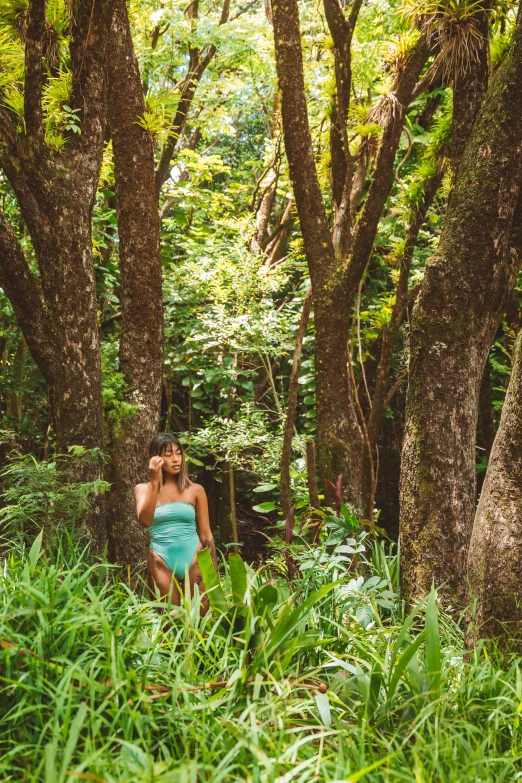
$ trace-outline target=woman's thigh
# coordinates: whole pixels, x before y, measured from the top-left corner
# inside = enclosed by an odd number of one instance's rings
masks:
[[[194,585],[198,584],[201,596],[201,615],[203,616],[208,611],[209,605],[207,596],[204,593],[205,587],[204,587],[202,575],[197,560],[197,553],[203,549],[201,542],[195,552],[193,561],[189,570],[189,578],[190,582],[191,596],[194,596]]]
[[[171,603],[176,606],[180,606],[180,596],[179,591],[172,579],[172,573],[162,558],[157,555],[154,551],[149,549],[147,560],[148,574],[150,578],[158,589],[162,598],[167,597],[171,592]]]

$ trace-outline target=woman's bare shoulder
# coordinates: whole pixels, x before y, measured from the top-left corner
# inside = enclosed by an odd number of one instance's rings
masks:
[[[204,488],[201,484],[196,484],[198,483],[191,482],[190,489],[193,493],[194,497],[201,500],[206,499],[206,492]]]
[[[134,487],[134,491],[135,497],[139,497],[140,496],[146,492],[149,485],[148,483],[139,483]]]

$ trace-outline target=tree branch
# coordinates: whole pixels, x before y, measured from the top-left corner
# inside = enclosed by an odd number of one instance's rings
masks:
[[[409,304],[408,279],[413,255],[419,232],[426,219],[427,214],[443,178],[443,169],[441,168],[426,183],[423,199],[412,217],[408,231],[404,253],[400,263],[400,272],[396,292],[396,300],[392,310],[390,322],[383,330],[381,348],[371,409],[368,418],[368,436],[372,447],[376,443],[379,433],[383,409],[387,403],[387,390],[388,378],[392,362],[393,350],[400,326],[403,320]]]
[[[297,406],[299,377],[301,365],[302,348],[309,318],[312,301],[312,289],[310,285],[304,299],[302,312],[296,338],[291,375],[289,381],[288,398],[281,455],[280,476],[280,492],[282,509],[284,518],[290,512],[291,501],[290,471],[292,443]]]
[[[195,47],[189,47],[189,63],[186,76],[183,82],[182,91],[171,128],[156,171],[156,189],[158,196],[163,185],[168,179],[176,146],[185,126],[190,108],[197,88],[205,71],[217,52],[217,47],[212,43],[208,48],[206,54],[202,54],[202,50]],[[230,8],[230,0],[224,0],[219,23],[220,27],[228,21]],[[193,19],[197,18],[197,8]]]
[[[38,280],[32,273],[13,229],[4,214],[0,212],[0,284],[11,304],[32,356],[38,367],[48,384],[52,384],[54,376],[54,369],[52,360],[53,352],[52,346],[54,339],[52,326]]]
[[[426,71],[426,72],[418,81],[412,93],[411,100],[412,101],[416,100],[422,94],[426,91],[429,91],[440,75],[441,75],[443,66],[443,57],[441,53],[439,53],[430,67]]]
[[[332,191],[335,215],[334,220],[333,242],[335,250],[342,256],[346,254],[350,237],[350,196],[352,185],[354,162],[349,150],[347,131],[347,116],[350,102],[351,80],[351,43],[358,15],[362,4],[362,0],[354,0],[349,19],[346,18],[340,0],[324,0],[325,15],[334,44],[334,55],[336,86],[331,121],[330,138]]]
[[[412,93],[429,53],[426,37],[422,35],[414,48],[399,77],[396,89],[383,100],[385,105],[381,108],[388,113],[377,156],[372,182],[355,233],[352,253],[347,272],[346,291],[351,301],[354,297],[360,281],[371,255],[380,217],[391,188],[393,168],[405,117]]]
[[[27,133],[32,142],[40,145],[43,140],[42,113],[42,103],[43,75],[42,66],[43,46],[42,42],[45,29],[45,18],[46,0],[30,0],[28,10],[28,19],[25,46],[24,110],[24,115]]]
[[[80,164],[84,162],[87,166],[91,165],[89,153],[92,149],[93,144],[99,144],[104,137],[107,94],[107,63],[108,41],[114,6],[114,0],[84,0],[80,3],[75,3],[75,11],[72,17],[70,50],[72,77],[72,90],[69,104],[80,113],[82,134],[76,134],[71,131],[67,148]]]

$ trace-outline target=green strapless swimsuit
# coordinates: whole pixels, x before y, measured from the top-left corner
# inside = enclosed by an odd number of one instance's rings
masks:
[[[191,567],[196,550],[200,542],[197,532],[195,509],[193,504],[181,501],[174,501],[161,504],[156,507],[152,523],[149,528],[150,534],[150,548],[163,559],[176,578],[180,580],[185,579],[185,566]]]

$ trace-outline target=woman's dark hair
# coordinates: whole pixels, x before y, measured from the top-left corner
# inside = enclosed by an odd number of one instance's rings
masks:
[[[151,441],[149,449],[149,458],[156,456],[162,456],[165,450],[170,447],[176,446],[180,449],[182,457],[181,469],[177,479],[178,489],[182,492],[188,487],[190,482],[188,474],[183,446],[177,436],[167,433],[159,433]]]

